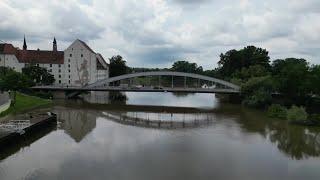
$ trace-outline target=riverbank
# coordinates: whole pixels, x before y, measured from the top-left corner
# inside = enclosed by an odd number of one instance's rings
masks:
[[[22,112],[33,109],[37,107],[49,105],[53,102],[51,100],[43,99],[38,97],[25,95],[17,92],[16,96],[16,100],[14,105],[10,105],[12,106],[7,110],[1,113],[0,112],[0,117],[3,117],[10,114],[14,114]]]

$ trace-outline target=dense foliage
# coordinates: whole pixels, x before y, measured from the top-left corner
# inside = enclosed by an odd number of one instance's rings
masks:
[[[171,70],[174,71],[179,72],[194,73],[201,74],[203,73],[203,69],[202,66],[199,66],[195,63],[191,63],[187,61],[176,61],[172,66]]]
[[[306,108],[301,107],[293,106],[289,109],[288,108],[287,115],[287,120],[290,122],[303,122],[307,120],[308,115],[305,109]]]
[[[270,67],[269,62],[270,58],[267,50],[253,46],[248,46],[240,50],[231,50],[225,53],[220,55],[220,61],[218,62],[219,68],[219,72],[221,76],[231,77],[233,73],[239,71],[243,68],[247,68],[251,66],[258,65],[268,69]]]
[[[12,91],[23,90],[33,85],[32,81],[25,75],[21,73],[15,71],[9,68],[5,67],[1,67],[0,72],[1,76],[0,77],[0,90],[3,91]]]
[[[109,58],[110,62],[110,72],[109,76],[112,77],[118,76],[120,75],[127,74],[129,70],[129,69],[126,64],[126,61],[121,57],[123,56],[118,55],[116,56],[112,56],[114,57]]]
[[[47,71],[47,69],[41,67],[35,66],[30,66],[22,69],[22,73],[25,75],[36,84],[39,85],[50,85],[54,83],[55,81],[54,76]]]
[[[267,113],[269,117],[274,118],[282,119],[286,119],[287,117],[287,109],[284,107],[278,104],[272,104],[272,105],[268,107],[268,113]]]

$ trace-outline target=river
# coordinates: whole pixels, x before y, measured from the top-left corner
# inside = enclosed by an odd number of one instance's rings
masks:
[[[285,121],[269,119],[261,112],[222,102],[212,94],[183,94],[161,93],[128,93],[124,96],[113,99],[108,97],[108,93],[94,93],[86,96],[84,100],[55,101],[51,108],[35,110],[34,113],[46,111],[52,111],[58,114],[58,125],[39,132],[29,139],[12,147],[0,147],[0,180],[7,180],[23,179],[27,180],[84,179],[128,179],[132,180],[151,179],[155,180],[162,179],[186,180],[191,179],[257,179],[261,180],[280,179],[320,179],[320,128],[314,128],[289,125]],[[16,118],[23,118],[25,115],[17,115]]]

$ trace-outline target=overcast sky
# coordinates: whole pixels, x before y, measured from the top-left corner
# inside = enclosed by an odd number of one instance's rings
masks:
[[[290,57],[306,58],[312,63],[320,63],[320,0],[223,0],[103,0],[0,0],[0,40],[22,47],[23,34],[27,37],[28,49],[51,49],[53,36],[57,38],[59,50],[63,50],[73,41],[78,38],[88,43],[95,51],[100,53],[107,59],[114,55],[121,54],[130,66],[143,67],[163,67],[170,66],[176,60],[188,60],[197,63],[207,69],[215,68],[220,54],[234,48],[238,49],[248,45],[253,45],[265,48],[270,52],[271,59]]]

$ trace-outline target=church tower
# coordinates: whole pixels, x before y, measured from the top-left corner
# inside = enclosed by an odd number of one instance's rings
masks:
[[[24,37],[23,50],[27,50],[27,46],[25,36]]]
[[[57,43],[55,38],[54,36],[53,45],[53,51],[57,51]]]

